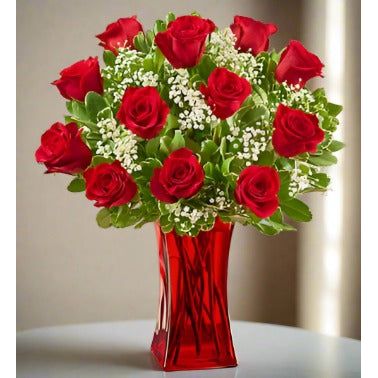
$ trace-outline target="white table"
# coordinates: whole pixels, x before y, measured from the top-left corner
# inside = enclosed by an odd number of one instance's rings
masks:
[[[17,336],[17,378],[66,378],[70,377],[81,378],[92,377],[111,378],[115,377],[148,378],[162,377],[171,378],[179,377],[198,378],[206,377],[221,378],[350,378],[360,377],[360,342],[352,339],[330,337],[291,327],[236,321],[232,322],[233,335],[239,366],[234,368],[199,371],[165,373],[159,370],[150,355],[149,349],[154,327],[154,321],[148,320],[87,324],[42,328],[19,332]]]

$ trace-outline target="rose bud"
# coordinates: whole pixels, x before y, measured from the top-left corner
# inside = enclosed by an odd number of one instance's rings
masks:
[[[89,200],[95,200],[95,207],[104,207],[109,208],[123,205],[130,202],[133,199],[137,192],[137,186],[131,175],[121,165],[119,161],[115,161],[112,163],[103,163],[88,169],[84,173],[84,178],[86,182],[86,195]]]
[[[220,119],[225,119],[233,115],[241,106],[245,100],[251,93],[252,89],[250,84],[247,80],[224,68],[215,68],[208,78],[207,87],[203,83],[200,87],[201,93],[205,96],[205,100],[211,108],[213,113]]]
[[[236,37],[236,42],[235,47],[242,52],[250,52],[254,55],[256,55],[263,51],[266,51],[269,47],[269,37],[273,34],[277,32],[277,26],[274,24],[261,22],[248,17],[240,16],[234,16],[234,23],[229,26]]]
[[[190,16],[182,16],[169,23],[166,31],[158,33],[155,38],[155,42],[164,55],[174,68],[187,68],[192,67],[198,64],[204,52],[206,39],[215,29],[215,25],[211,20],[192,15]]]
[[[164,126],[169,112],[169,108],[165,102],[161,98],[159,93],[156,88],[147,86],[148,87],[130,87],[125,91],[120,108],[116,116],[119,121],[135,134],[145,139],[151,139],[158,135]]]
[[[103,33],[96,35],[96,36],[100,41],[99,45],[112,52],[117,55],[119,47],[128,47],[134,49],[134,45],[133,41],[135,36],[144,29],[135,16],[132,17],[121,18],[114,22],[108,25]]]
[[[61,77],[53,82],[52,84],[56,86],[63,97],[69,100],[74,100],[83,101],[88,92],[93,91],[102,94],[103,92],[103,85],[99,65],[98,58],[89,57],[88,59],[79,61],[64,69],[60,73]]]
[[[298,41],[292,40],[282,53],[278,64],[275,73],[276,80],[281,83],[285,81],[290,85],[296,86],[297,85],[301,88],[305,85],[308,80],[317,76],[322,76],[322,69],[324,65],[316,55],[310,52]]]
[[[76,174],[84,171],[89,165],[91,163],[92,155],[91,151],[81,138],[81,131],[75,123],[70,123],[65,126],[62,123],[58,122],[52,125],[41,137],[41,144],[35,153],[36,162],[45,164],[47,171],[44,173],[52,173],[56,172],[70,174]]]
[[[277,109],[276,115],[273,123],[274,129],[272,137],[272,143],[275,150],[279,155],[286,157],[292,157],[305,152],[316,152],[318,144],[324,140],[324,131],[320,128],[317,116],[313,114],[306,113],[298,109],[293,109],[282,104],[280,104]]]
[[[254,165],[244,169],[240,174],[237,181],[235,191],[235,198],[238,203],[249,208],[254,214],[261,218],[265,218],[270,216],[277,210],[279,203],[278,198],[278,194],[280,187],[280,181],[278,173],[274,168],[266,166],[260,166]]]
[[[205,175],[202,167],[191,150],[186,148],[181,148],[171,153],[165,160],[161,168],[155,168],[151,179],[150,186],[152,194],[160,201],[168,203],[172,203],[176,202],[181,198],[189,198],[194,196],[201,188],[203,184]]]

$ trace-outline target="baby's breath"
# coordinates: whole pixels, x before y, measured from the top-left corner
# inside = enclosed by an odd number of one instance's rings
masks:
[[[116,57],[114,66],[106,66],[103,70],[103,75],[106,80],[105,92],[109,93],[113,98],[116,103],[120,102],[127,87],[132,86],[152,86],[156,87],[158,84],[158,75],[151,71],[146,71],[143,67],[144,55],[136,50],[131,50],[127,48],[120,48],[117,57]]]
[[[187,70],[179,69],[178,70],[172,69],[168,69],[169,77],[167,82],[170,87],[169,92],[169,97],[180,109],[178,121],[181,130],[193,129],[203,131],[210,123],[218,121],[216,116],[212,114],[210,107],[206,104],[204,97],[200,91],[192,87],[189,81],[189,74]]]
[[[218,67],[225,67],[245,78],[254,84],[261,85],[261,80],[265,77],[262,73],[263,63],[257,62],[253,55],[249,52],[241,52],[235,49],[236,37],[228,26],[227,28],[219,30],[211,35],[211,40],[208,47],[208,53],[212,58]]]
[[[256,121],[253,126],[241,127],[240,125],[240,121],[237,121],[230,126],[230,133],[226,138],[231,144],[234,150],[237,150],[236,155],[240,160],[245,160],[246,166],[250,166],[253,162],[257,161],[261,152],[265,151],[271,138],[270,121],[263,116],[260,120]]]
[[[97,124],[100,133],[103,137],[97,143],[97,147],[96,154],[101,155],[106,158],[110,157],[120,161],[121,165],[130,173],[141,170],[141,166],[137,163],[138,157],[138,144],[137,137],[128,130],[122,125],[117,125],[116,119],[108,118],[99,121]]]

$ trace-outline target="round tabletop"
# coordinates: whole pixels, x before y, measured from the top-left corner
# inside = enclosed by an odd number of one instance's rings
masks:
[[[155,324],[152,320],[133,321],[72,325],[35,329],[19,332],[17,336],[17,378],[66,378],[70,377],[81,378],[92,377],[111,378],[115,377],[148,378],[162,377],[203,378],[213,377],[220,378],[349,378],[360,377],[360,342],[352,339],[331,337],[292,327],[236,321],[231,323],[233,338],[239,366],[233,368],[165,373],[159,370],[149,351]]]

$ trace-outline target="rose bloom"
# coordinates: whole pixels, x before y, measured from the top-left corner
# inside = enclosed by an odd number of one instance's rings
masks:
[[[297,85],[301,88],[305,85],[308,80],[317,76],[322,76],[322,69],[324,65],[316,55],[310,52],[298,41],[292,40],[282,53],[278,64],[276,68],[275,75],[277,81],[281,83],[285,81],[290,85]]]
[[[95,200],[95,207],[104,207],[109,208],[123,205],[131,201],[137,193],[137,186],[131,175],[121,165],[119,161],[115,161],[112,163],[103,163],[88,169],[84,173],[84,178],[86,182],[86,195],[89,200]]]
[[[53,82],[52,84],[56,86],[63,97],[69,100],[74,100],[83,101],[88,92],[93,91],[102,94],[103,92],[103,85],[98,61],[97,57],[94,58],[90,57],[86,60],[82,60],[64,69],[60,73],[61,77]]]
[[[278,194],[280,187],[280,181],[278,173],[274,168],[266,166],[260,166],[254,165],[244,169],[240,174],[237,181],[235,191],[235,198],[238,203],[247,207],[256,215],[261,218],[265,218],[270,216],[277,210],[279,203],[278,198]]]
[[[274,24],[261,22],[249,17],[239,16],[234,16],[234,23],[229,26],[237,39],[236,42],[235,47],[242,52],[252,52],[253,55],[256,55],[263,51],[266,51],[269,47],[269,37],[273,34],[277,32],[277,26]]]
[[[151,139],[158,135],[164,126],[170,110],[166,103],[162,99],[159,93],[155,87],[146,86],[148,87],[130,87],[125,91],[120,108],[116,116],[119,121],[124,124],[126,128],[130,130],[135,134],[145,139]]]
[[[192,67],[198,64],[204,52],[206,39],[215,29],[215,25],[211,20],[192,15],[190,16],[182,16],[169,23],[166,31],[158,33],[155,38],[155,42],[164,55],[174,68],[187,68]]]
[[[277,109],[276,115],[273,123],[274,129],[272,137],[272,143],[275,150],[279,155],[286,157],[292,157],[305,152],[316,152],[318,144],[324,140],[324,131],[320,128],[317,116],[313,114],[306,113],[298,109],[293,109],[282,104],[280,104]]]
[[[74,174],[84,171],[89,165],[92,159],[92,155],[91,151],[81,138],[81,131],[75,123],[70,123],[65,126],[62,123],[58,122],[52,125],[41,137],[41,144],[35,153],[36,162],[45,164],[47,169],[46,173],[52,173],[57,172],[61,173]]]
[[[186,148],[182,148],[173,152],[165,159],[162,168],[155,168],[151,179],[150,186],[152,194],[160,201],[168,203],[172,203],[176,202],[181,198],[189,198],[194,196],[201,188],[203,184],[205,175],[202,167],[191,150]]]
[[[100,41],[99,45],[104,47],[105,50],[109,50],[117,55],[119,47],[128,47],[134,49],[134,45],[133,40],[136,35],[143,30],[142,26],[135,16],[131,17],[121,18],[114,22],[108,25],[103,33],[96,35],[96,36]]]
[[[213,113],[220,119],[225,119],[233,115],[241,106],[245,100],[251,93],[252,89],[250,84],[247,80],[224,68],[215,68],[208,78],[207,86],[201,83],[200,90],[205,97],[206,102],[211,108]]]

